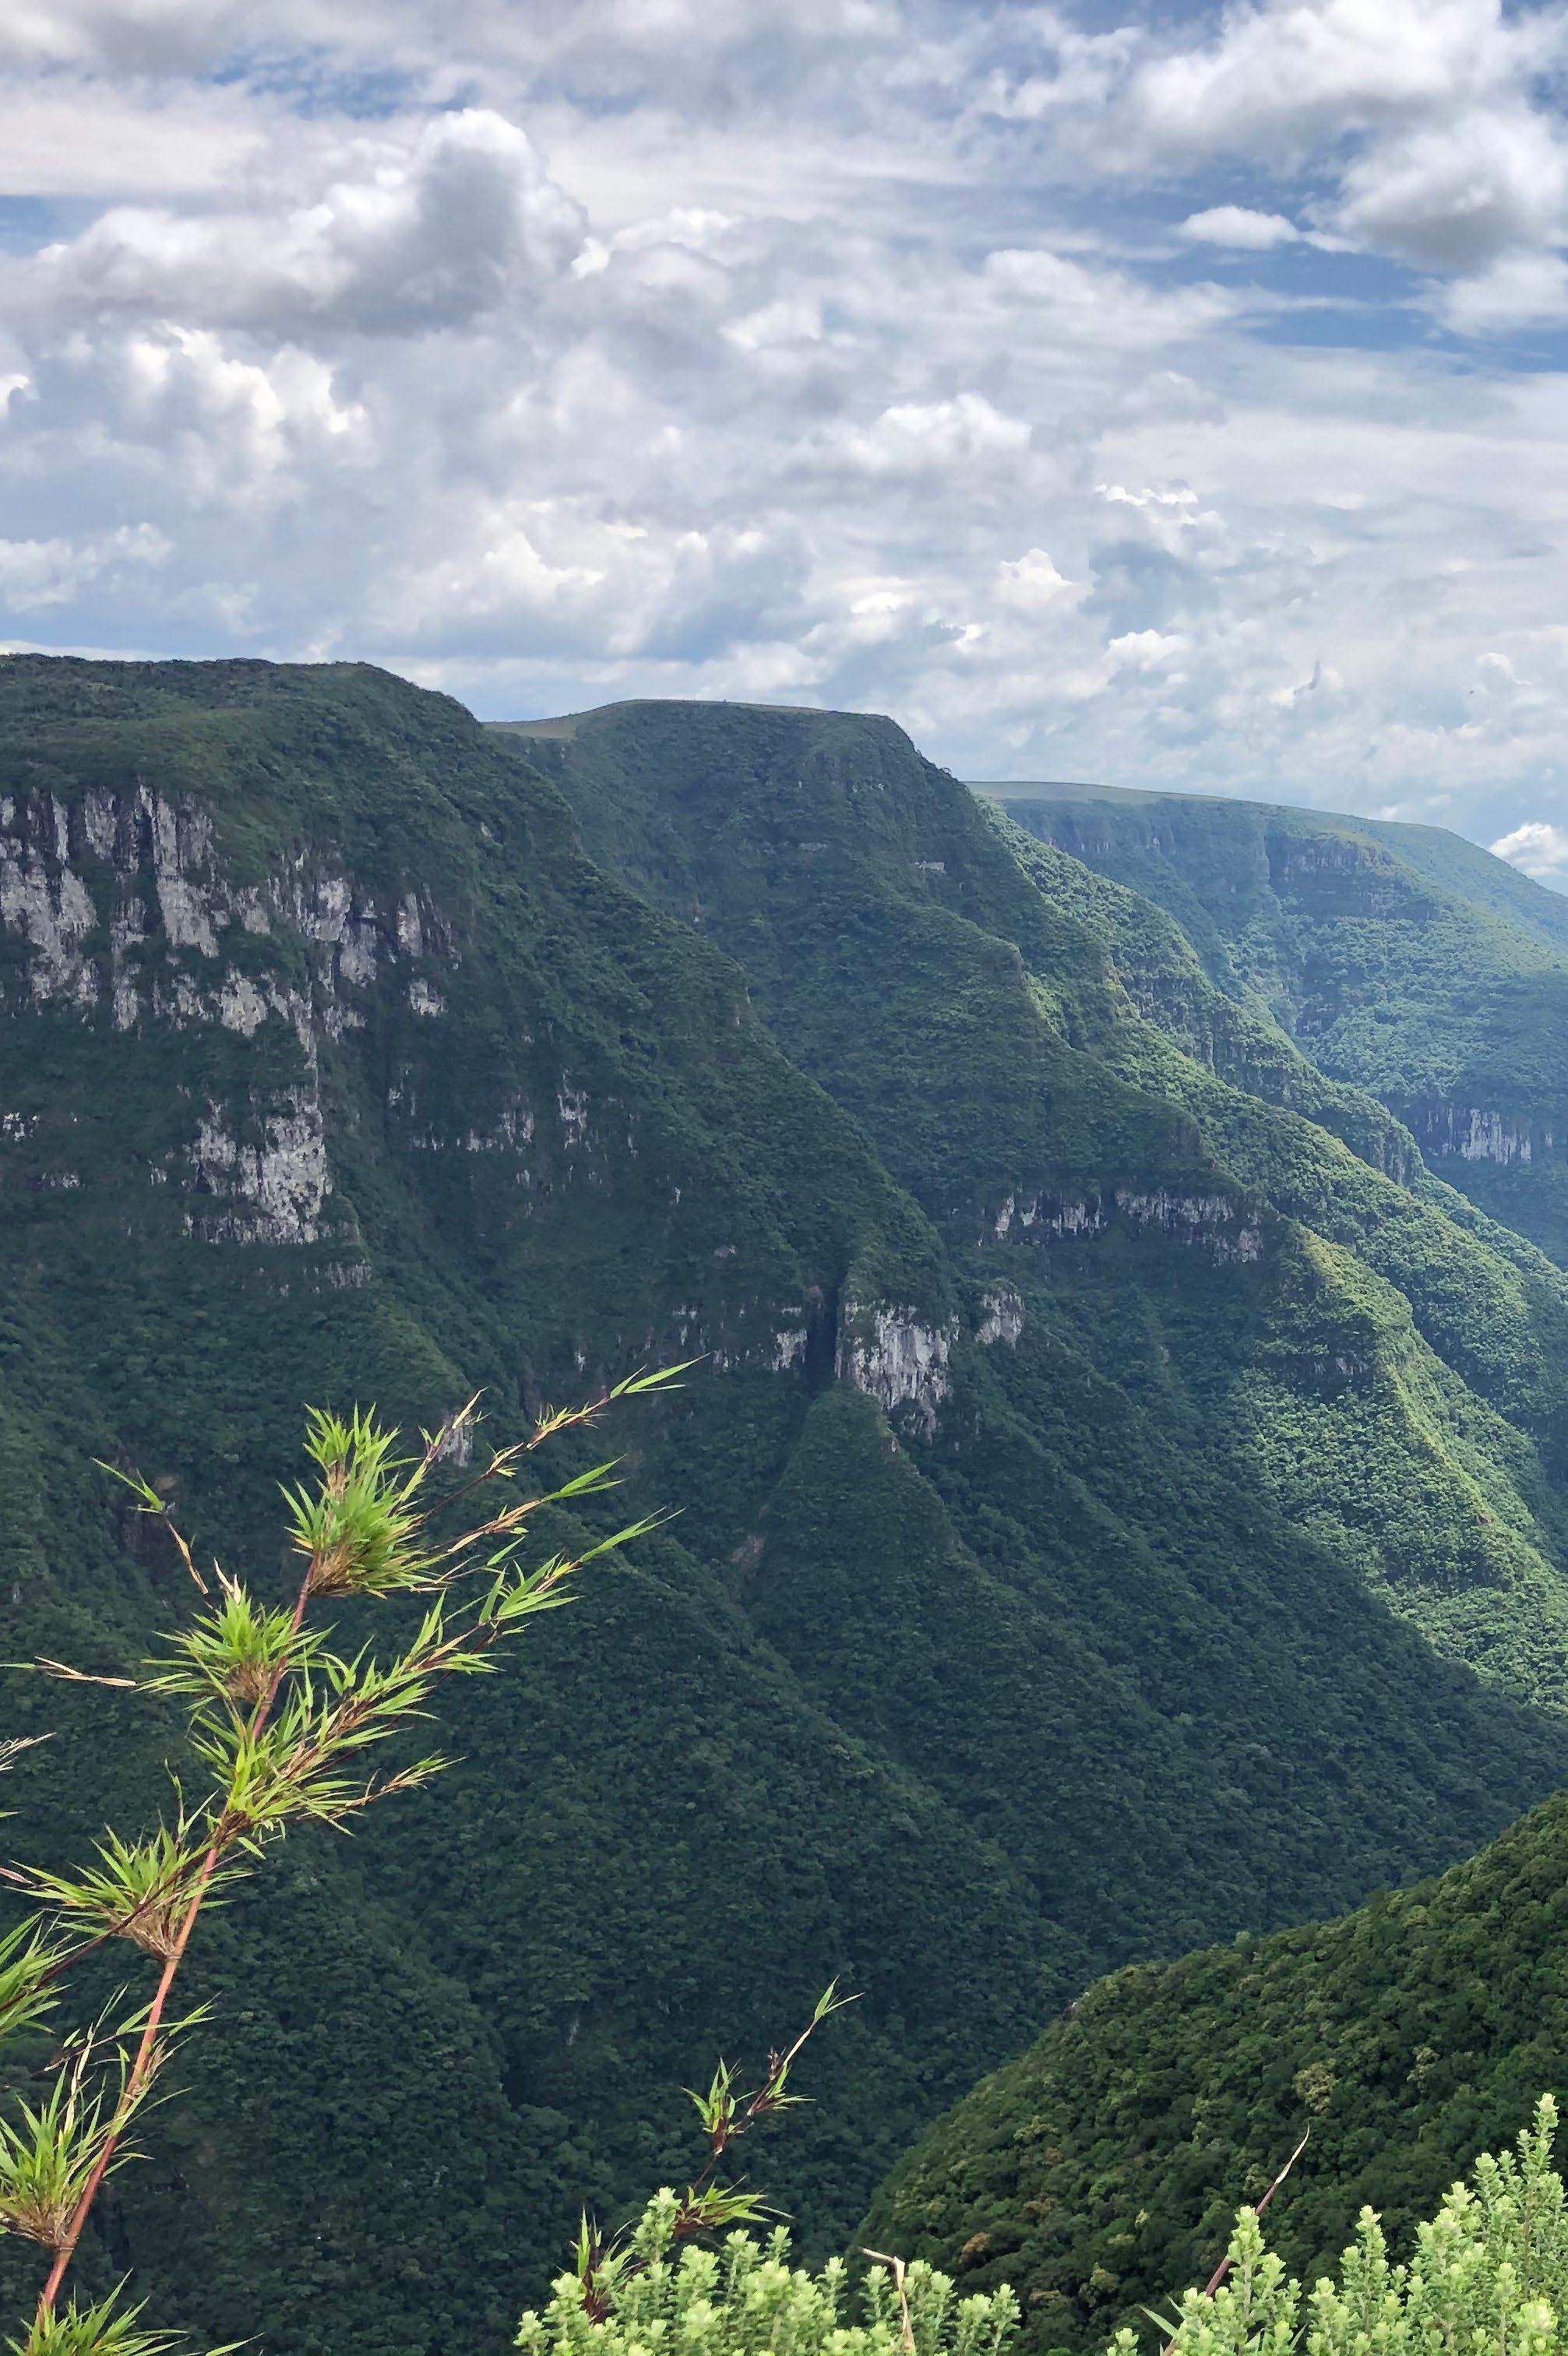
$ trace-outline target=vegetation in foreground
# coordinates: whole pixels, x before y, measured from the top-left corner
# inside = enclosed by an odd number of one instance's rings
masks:
[[[441,1483],[439,1467],[469,1458],[476,1402],[472,1401],[406,1459],[373,1415],[311,1413],[305,1440],[313,1475],[284,1494],[296,1581],[293,1609],[272,1608],[217,1563],[209,1584],[158,1492],[139,1476],[122,1474],[139,1511],[163,1525],[202,1600],[143,1678],[98,1677],[54,1661],[37,1665],[56,1677],[175,1697],[187,1718],[186,1754],[173,1762],[174,1810],[150,1832],[105,1831],[88,1867],[11,1869],[6,1878],[39,1905],[0,1940],[0,2041],[14,2046],[47,2031],[46,2058],[30,2067],[23,2051],[0,2129],[0,2229],[40,2247],[49,2261],[31,2320],[9,2344],[21,2356],[155,2356],[176,2343],[114,2291],[84,2297],[67,2286],[106,2182],[137,2155],[132,2141],[200,2010],[177,2016],[176,1985],[197,1920],[292,1829],[309,1824],[344,1831],[367,1806],[428,1783],[447,1763],[441,1756],[406,1757],[378,1777],[363,1754],[417,1726],[444,1680],[487,1672],[524,1622],[565,1602],[583,1565],[652,1529],[638,1520],[574,1557],[525,1560],[541,1511],[614,1485],[614,1463],[603,1462],[547,1491],[522,1481],[533,1451],[561,1431],[593,1425],[613,1402],[665,1387],[679,1368],[627,1377],[584,1408],[543,1413],[528,1438],[493,1453],[479,1472]],[[392,1655],[337,1651],[312,1605],[424,1598],[418,1627]],[[115,1941],[158,1966],[151,1994],[134,1985],[115,1993],[100,2015],[58,2024],[72,1970]],[[728,2222],[734,2208],[712,2187],[696,2201],[694,2222]],[[722,2120],[728,2088],[718,2083],[708,2102]],[[783,2099],[785,2063],[771,2090]]]
[[[1377,2212],[1365,2207],[1336,2269],[1305,2285],[1267,2245],[1259,2207],[1242,2210],[1222,2261],[1205,2287],[1188,2290],[1171,2313],[1153,2313],[1115,2333],[1109,2356],[1133,2356],[1162,2344],[1162,2356],[1285,2356],[1304,2344],[1317,2356],[1550,2356],[1568,2319],[1568,2222],[1563,2180],[1551,2163],[1556,2104],[1544,2095],[1513,2150],[1484,2156],[1416,2230],[1408,2257],[1393,2255]],[[852,2301],[850,2268],[836,2258],[816,2273],[792,2265],[788,2233],[779,2227],[763,2245],[738,2232],[718,2250],[679,2244],[677,2196],[656,2194],[624,2244],[620,2266],[597,2306],[586,2296],[580,2270],[562,2275],[547,2308],[524,2315],[517,2343],[530,2356],[624,2356],[661,2348],[692,2356],[999,2356],[1013,2336],[1019,2308],[1009,2286],[960,2297],[949,2277],[924,2263],[880,2257]]]
[[[1168,2322],[1164,2356],[1284,2356],[1305,2342],[1314,2356],[1416,2356],[1416,2351],[1495,2351],[1495,2356],[1543,2356],[1558,2345],[1568,2316],[1568,2230],[1563,2180],[1551,2165],[1556,2104],[1545,2095],[1514,2150],[1481,2157],[1473,2169],[1473,2185],[1455,2184],[1435,2216],[1419,2225],[1410,2258],[1395,2262],[1376,2211],[1364,2208],[1337,2273],[1304,2286],[1268,2248],[1257,2210],[1243,2210],[1221,2270],[1205,2290],[1189,2290]],[[1125,2327],[1113,2342],[1113,2356],[1133,2356],[1147,2337]]]
[[[107,2182],[138,2153],[133,2140],[199,2010],[178,2019],[172,1998],[198,1917],[294,1826],[344,1827],[373,1803],[427,1783],[446,1762],[405,1756],[378,1777],[360,1754],[413,1728],[443,1679],[484,1672],[524,1622],[565,1601],[584,1563],[650,1531],[643,1519],[573,1558],[523,1562],[539,1513],[614,1484],[614,1462],[602,1462],[546,1492],[520,1484],[529,1456],[558,1431],[593,1425],[614,1400],[666,1387],[680,1369],[629,1377],[582,1408],[543,1414],[528,1440],[493,1452],[478,1472],[437,1483],[438,1467],[468,1460],[473,1402],[405,1459],[373,1416],[311,1415],[306,1436],[313,1477],[285,1494],[297,1585],[293,1611],[272,1610],[215,1563],[209,1586],[156,1489],[123,1473],[138,1510],[164,1526],[202,1600],[143,1680],[95,1677],[50,1661],[37,1665],[69,1682],[133,1686],[179,1700],[187,1720],[196,1797],[176,1777],[174,1814],[148,1835],[104,1834],[85,1869],[14,1869],[8,1878],[40,1904],[0,1943],[0,2035],[13,2051],[11,2094],[0,2129],[0,2229],[42,2248],[50,2263],[30,2320],[7,2343],[16,2356],[169,2356],[179,2344],[119,2287],[70,2290],[73,2265],[106,2255],[82,2246]],[[786,2228],[752,2239],[766,2205],[747,2187],[718,2180],[724,2160],[755,2124],[798,2103],[789,2074],[806,2039],[842,2002],[830,1986],[802,2034],[746,2095],[725,2063],[694,2102],[709,2143],[709,2163],[683,2195],[661,2190],[632,2227],[607,2241],[584,2219],[573,2265],[517,2329],[527,2356],[625,2355],[657,2347],[706,2356],[1000,2356],[1020,2317],[1011,2274],[965,2294],[931,2261],[866,2249],[873,2268],[858,2285],[841,2258],[815,2270],[793,2265]],[[1548,2356],[1568,2292],[1568,2218],[1551,2156],[1556,2110],[1545,2096],[1514,2153],[1485,2158],[1416,2233],[1411,2258],[1394,2261],[1378,2215],[1365,2207],[1338,2273],[1307,2287],[1265,2244],[1258,2210],[1244,2209],[1215,2276],[1163,2320],[1167,2356],[1285,2356],[1306,2330],[1314,2356],[1494,2348],[1506,2356]],[[55,2019],[74,1966],[117,1941],[159,1967],[150,1999],[131,1991],[60,2033]],[[336,1651],[312,1604],[424,1598],[419,1627],[392,1656]],[[1310,2111],[1323,2112],[1336,2091],[1331,2072],[1298,2072],[1293,2089]],[[1124,2325],[1111,2356],[1136,2356],[1139,2332]],[[29,2070],[27,2047],[41,2038],[53,2051]]]
[[[1394,2256],[1375,2211],[1364,2208],[1336,2270],[1306,2286],[1266,2244],[1259,2207],[1242,2210],[1223,2259],[1205,2288],[1188,2290],[1172,2311],[1116,2333],[1109,2356],[1129,2356],[1163,2341],[1162,2356],[1285,2356],[1304,2341],[1314,2356],[1411,2356],[1419,2351],[1496,2351],[1496,2356],[1548,2356],[1568,2315],[1568,2222],[1563,2181],[1551,2164],[1556,2105],[1543,2095],[1513,2149],[1482,2157],[1416,2232],[1409,2256]],[[792,2265],[788,2233],[778,2228],[764,2245],[736,2233],[718,2250],[679,2246],[677,2196],[656,2194],[624,2245],[623,2265],[598,2308],[586,2297],[580,2271],[562,2275],[546,2310],[525,2314],[517,2342],[530,2356],[624,2356],[659,2347],[699,2356],[997,2356],[1013,2334],[1019,2311],[1010,2287],[961,2298],[940,2271],[866,2252],[881,2265],[859,2287],[864,2320],[853,2319],[849,2269],[837,2258],[816,2274]]]
[[[689,2356],[999,2356],[1017,2319],[1017,2303],[1008,2288],[958,2297],[950,2278],[926,2265],[883,2257],[856,2281],[850,2266],[836,2256],[816,2271],[791,2264],[791,2234],[781,2224],[762,2243],[742,2231],[729,2234],[719,2250],[681,2238],[680,2200],[667,2188],[652,2198],[609,2268],[600,2271],[596,2300],[586,2294],[581,2266],[560,2276],[548,2307],[523,2315],[517,2343],[530,2356],[632,2356],[660,2348]]]

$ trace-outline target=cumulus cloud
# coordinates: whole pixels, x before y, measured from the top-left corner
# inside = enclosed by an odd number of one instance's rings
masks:
[[[1038,610],[1075,591],[1075,585],[1060,572],[1051,556],[1042,548],[1031,548],[1021,558],[1003,561],[997,570],[997,594],[1005,603],[1029,610]]]
[[[122,528],[96,541],[74,541],[61,536],[47,540],[0,540],[0,611],[27,613],[67,604],[107,571],[165,563],[172,552],[171,543],[157,529],[146,524]]]
[[[1458,332],[1470,337],[1568,320],[1568,263],[1555,252],[1525,252],[1502,255],[1483,271],[1456,282],[1443,292],[1439,307],[1444,319]]]
[[[1478,271],[1509,250],[1550,244],[1564,225],[1568,189],[1568,151],[1556,127],[1521,106],[1494,109],[1467,108],[1457,121],[1430,125],[1380,144],[1355,159],[1345,173],[1336,225],[1357,241],[1430,268],[1459,273]]]
[[[1526,873],[1541,880],[1568,884],[1568,827],[1538,819],[1521,824],[1489,845],[1491,852],[1520,867]]]
[[[1029,451],[1030,434],[1027,422],[1000,413],[980,392],[964,391],[948,400],[927,403],[905,402],[891,405],[866,423],[846,423],[831,430],[817,445],[826,458],[872,477],[951,475],[956,466],[974,472],[1000,464],[1005,467]]]
[[[165,209],[117,207],[102,214],[77,239],[44,248],[33,269],[36,286],[60,307],[192,315],[205,323],[259,325],[296,329],[315,319],[329,318],[335,330],[400,333],[469,320],[538,277],[563,270],[581,246],[585,222],[580,209],[550,178],[525,133],[488,109],[439,114],[407,143],[357,140],[314,201],[278,215],[255,209],[183,215]]]
[[[1301,156],[1351,132],[1422,119],[1441,109],[1470,105],[1491,91],[1513,86],[1553,52],[1562,37],[1556,18],[1541,13],[1506,20],[1495,0],[1274,0],[1228,14],[1217,37],[1189,47],[1179,41],[1137,68],[1129,93],[1129,107],[1149,143],[1172,158],[1219,152],[1277,156],[1283,149]]]
[[[1104,144],[1130,168],[1199,168],[1207,159],[1244,158],[1275,172],[1282,166],[1317,184],[1307,236],[1343,241],[1462,282],[1509,264],[1489,296],[1453,300],[1440,288],[1431,299],[1460,330],[1502,321],[1504,285],[1522,282],[1516,257],[1553,252],[1568,239],[1568,160],[1555,92],[1568,47],[1568,19],[1552,5],[1503,9],[1496,0],[1268,0],[1227,13],[1217,33],[1195,39],[1182,26],[1133,57],[1112,104],[1120,134]],[[1200,211],[1182,225],[1185,236],[1262,251],[1304,234],[1288,215],[1227,203]]]
[[[961,770],[1111,776],[1474,818],[1478,832],[1558,823],[1568,677],[1568,567],[1560,552],[1561,380],[1515,369],[1487,339],[1566,316],[1553,16],[1472,0],[1284,0],[1106,27],[1040,0],[808,0],[787,13],[756,0],[390,0],[372,13],[346,0],[19,0],[0,24],[14,115],[34,126],[11,162],[57,215],[22,215],[0,262],[0,604],[30,643],[377,659],[501,714],[568,708],[626,693],[713,693],[890,709]],[[1391,258],[1374,347],[1338,294],[1347,245]],[[1471,342],[1457,365],[1426,332],[1433,313]]]

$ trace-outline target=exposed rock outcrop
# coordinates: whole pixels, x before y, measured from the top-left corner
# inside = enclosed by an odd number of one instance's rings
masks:
[[[888,1413],[912,1423],[928,1438],[934,1432],[939,1409],[953,1388],[948,1364],[954,1332],[952,1325],[933,1323],[911,1309],[850,1299],[843,1305],[836,1362],[837,1376],[878,1400]]]
[[[1145,1190],[1116,1188],[1105,1194],[1076,1197],[1043,1192],[1028,1196],[1007,1195],[992,1221],[992,1233],[998,1241],[1014,1235],[1037,1235],[1041,1238],[1092,1237],[1104,1232],[1117,1215],[1134,1227],[1151,1227],[1178,1243],[1200,1247],[1219,1258],[1245,1262],[1259,1258],[1263,1233],[1254,1215],[1237,1199],[1220,1194],[1193,1194],[1161,1188]]]
[[[200,1119],[191,1155],[196,1184],[187,1221],[188,1230],[209,1240],[261,1244],[311,1244],[320,1237],[323,1206],[331,1187],[320,1107],[315,1096],[301,1089],[277,1106],[256,1112],[240,1126],[229,1108],[211,1104]],[[204,1207],[203,1197],[211,1197],[212,1208]]]
[[[1015,1347],[1021,1335],[1025,1322],[1025,1312],[1021,1298],[1010,1285],[997,1285],[986,1293],[982,1314],[976,1330],[976,1341],[984,1347],[1001,1343]]]
[[[1425,1152],[1433,1156],[1456,1155],[1469,1162],[1488,1162],[1501,1166],[1530,1165],[1538,1156],[1552,1154],[1562,1143],[1551,1125],[1525,1120],[1496,1109],[1454,1105],[1425,1106],[1406,1116]]]

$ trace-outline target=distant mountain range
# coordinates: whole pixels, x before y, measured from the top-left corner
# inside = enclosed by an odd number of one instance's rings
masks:
[[[1207,852],[1157,805],[986,804],[879,719],[737,705],[637,703],[508,730],[367,667],[105,663],[0,659],[0,1451],[10,1660],[37,1650],[107,1668],[139,1656],[176,1599],[176,1573],[91,1462],[132,1461],[175,1489],[200,1547],[268,1575],[304,1400],[360,1401],[426,1424],[483,1386],[495,1430],[636,1364],[702,1355],[686,1392],[629,1427],[629,1496],[682,1512],[456,1714],[457,1772],[346,1845],[301,1841],[205,1934],[194,1991],[216,2002],[186,2096],[151,2128],[157,2161],[122,2177],[95,2261],[105,2280],[134,2262],[162,2316],[292,2356],[472,2356],[539,2289],[584,2200],[606,2211],[691,2167],[681,2085],[781,2032],[835,1972],[863,1999],[813,2051],[813,2094],[752,2164],[821,2248],[846,2233],[903,2147],[1107,1968],[1328,1913],[1461,1858],[1568,1778],[1568,1318],[1550,1068],[1563,958],[1499,902],[1524,881],[1479,852],[1481,881],[1438,877],[1352,823],[1194,803]],[[60,1730],[14,1784],[16,1847],[46,1857],[161,1804],[161,1722],[16,1679],[12,1722]],[[1531,1155],[1478,1156],[1436,1110],[1505,1122]]]
[[[1372,1092],[1413,1131],[1430,1165],[1480,1205],[1568,1260],[1568,900],[1460,837],[1439,829],[1227,800],[1072,785],[976,787],[997,797],[1018,824],[1158,903],[1181,925],[1214,982],[1236,997],[1263,1005],[1324,1071]]]

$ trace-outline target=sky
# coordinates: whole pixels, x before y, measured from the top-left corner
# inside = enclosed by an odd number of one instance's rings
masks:
[[[1275,798],[1450,825],[1568,889],[1568,7],[1454,0],[1273,0],[1225,8],[1099,0],[4,0],[0,45],[0,645],[82,653],[372,659],[495,717],[533,717],[634,695],[692,695],[886,711],[960,776],[1085,779]]]

